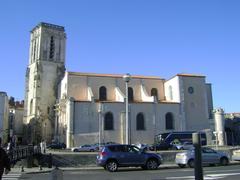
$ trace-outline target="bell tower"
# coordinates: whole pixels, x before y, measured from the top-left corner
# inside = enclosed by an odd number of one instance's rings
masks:
[[[50,141],[53,139],[55,116],[54,110],[54,106],[56,102],[58,90],[58,86],[65,72],[65,56],[66,36],[64,27],[47,23],[40,23],[31,31],[30,44],[29,63],[26,72],[25,92],[24,123],[27,126],[25,134],[28,134],[27,140],[33,142],[39,142],[42,140]]]

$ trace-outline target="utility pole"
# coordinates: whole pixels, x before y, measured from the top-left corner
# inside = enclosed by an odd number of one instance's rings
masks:
[[[194,162],[195,162],[194,168],[195,180],[203,180],[203,176],[202,161],[201,144],[200,133],[193,133],[192,135],[193,143],[195,150],[195,158]]]

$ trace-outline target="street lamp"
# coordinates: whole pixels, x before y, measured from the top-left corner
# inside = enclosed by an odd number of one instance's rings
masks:
[[[125,105],[126,109],[125,108],[126,112],[125,110],[126,120],[126,130],[125,128],[126,132],[126,136],[125,134],[126,138],[126,144],[129,144],[130,143],[129,132],[129,123],[128,114],[129,116],[128,111],[129,111],[128,108],[128,84],[131,79],[131,75],[128,73],[124,75],[123,78],[125,82],[125,88],[126,92],[125,97],[125,103],[126,107]]]
[[[101,102],[99,103],[98,112],[98,118],[99,132],[98,136],[99,140],[98,138],[99,144],[99,150],[101,145],[101,141],[102,137],[101,139],[102,134],[101,136],[102,128],[102,119],[101,121],[102,117],[103,106]]]
[[[157,106],[156,108],[157,104],[157,98],[158,97],[154,96],[154,104],[153,102],[154,106],[153,108],[154,110],[153,116],[154,130],[154,139],[155,151],[156,149],[156,110]]]

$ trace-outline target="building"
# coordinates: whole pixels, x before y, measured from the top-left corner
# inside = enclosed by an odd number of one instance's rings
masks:
[[[21,102],[17,101],[12,105],[9,105],[9,121],[10,139],[11,139],[13,143],[17,143],[21,144],[22,143],[23,133],[23,126],[24,108],[24,101]]]
[[[212,99],[206,98],[211,96],[210,84],[206,84],[204,76],[184,74],[179,74],[169,80],[166,80],[156,77],[132,76],[128,89],[130,129],[130,135],[131,143],[141,142],[144,143],[153,143],[155,134],[171,131],[200,130],[209,129],[210,125],[209,118],[212,111]],[[66,72],[64,77],[60,85],[60,93],[57,111],[56,133],[61,141],[66,141],[68,147],[75,146],[80,144],[98,142],[113,142],[124,143],[126,139],[125,132],[125,110],[124,95],[125,89],[123,75],[93,74],[70,72]]]
[[[240,113],[226,113],[225,116],[225,129],[227,138],[226,138],[228,146],[229,145],[240,145]]]
[[[131,80],[127,83],[123,80],[123,75],[109,74],[102,74],[71,72],[65,71],[65,47],[66,35],[63,27],[45,23],[40,23],[31,32],[30,52],[29,63],[26,75],[26,85],[25,114],[24,121],[31,130],[30,134],[34,140],[44,139],[49,141],[53,138],[66,143],[68,147],[76,146],[81,144],[113,141],[111,142],[125,143],[127,138],[129,138],[129,143],[153,143],[155,135],[159,133],[171,131],[200,130],[209,129],[213,106],[212,99],[211,84],[206,83],[206,76],[189,74],[178,74],[168,80],[159,77],[131,76]],[[128,126],[126,123],[126,107],[125,100],[126,88],[129,105],[128,108]]]
[[[44,23],[39,23],[31,32],[29,62],[26,72],[25,99],[24,125],[26,125],[25,129],[26,141],[35,142],[39,142],[44,139],[49,141],[53,138],[55,117],[54,106],[56,102],[57,96],[57,89],[58,85],[64,74],[65,70],[65,46],[66,36],[64,28],[65,27]]]
[[[8,97],[6,92],[0,92],[0,138],[2,139],[2,143],[6,143],[8,142],[9,130],[8,116],[9,110],[8,101]]]

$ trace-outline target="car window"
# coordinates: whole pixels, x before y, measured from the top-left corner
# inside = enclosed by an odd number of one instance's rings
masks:
[[[112,152],[124,152],[124,146],[108,146],[108,149]]]
[[[128,152],[133,153],[137,153],[141,150],[140,149],[134,146],[128,146]]]
[[[202,151],[204,153],[216,153],[213,149],[205,148],[203,148]]]

